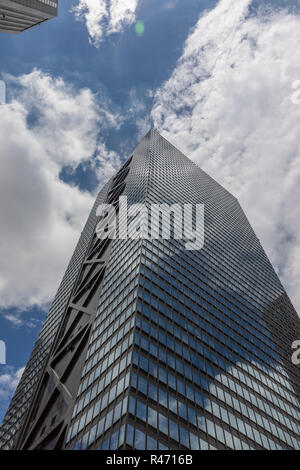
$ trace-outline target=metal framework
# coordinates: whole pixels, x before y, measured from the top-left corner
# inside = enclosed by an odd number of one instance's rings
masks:
[[[43,374],[31,407],[31,411],[24,426],[16,447],[20,449],[62,449],[68,424],[71,418],[74,403],[80,379],[80,371],[86,356],[86,349],[97,309],[104,275],[110,255],[112,243],[110,239],[100,240],[95,231],[92,240],[84,260],[70,299],[65,312],[63,320],[52,349],[47,366]],[[113,179],[105,202],[114,206],[117,214],[118,210],[119,197],[124,190],[129,169],[130,158]]]

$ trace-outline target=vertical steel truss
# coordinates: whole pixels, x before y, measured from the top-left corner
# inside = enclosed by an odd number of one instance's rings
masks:
[[[79,385],[89,339],[98,305],[106,267],[109,261],[113,241],[109,239],[100,240],[95,232],[84,260],[65,313],[45,370],[41,379],[38,389],[31,406],[32,410],[25,422],[16,447],[20,449],[63,449],[67,428],[72,416],[76,395]],[[119,197],[125,189],[126,181],[132,156],[116,175],[113,180],[105,202],[113,205],[118,213]]]

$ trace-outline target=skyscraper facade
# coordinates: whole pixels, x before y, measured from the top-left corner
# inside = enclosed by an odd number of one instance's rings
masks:
[[[57,295],[39,339],[4,421],[0,441],[2,448],[32,449],[147,449],[151,450],[180,449],[237,449],[300,449],[300,368],[292,363],[292,343],[300,338],[300,323],[299,318],[236,198],[227,191],[156,132],[151,130],[119,171],[100,193],[79,243],[60,288],[65,297]],[[186,240],[171,237],[152,239],[153,220],[143,226],[142,235],[125,239],[98,238],[96,208],[102,202],[113,206],[121,219],[120,196],[127,196],[128,208],[140,203],[149,208],[152,204],[204,206],[204,245],[199,249],[186,249]],[[31,395],[21,403],[27,383]],[[158,222],[158,232],[162,234],[162,215]],[[178,213],[171,216],[173,227]],[[24,407],[22,418],[17,414]],[[138,212],[130,218],[140,217]],[[52,332],[51,321],[56,324]]]
[[[0,0],[0,32],[12,33],[17,34],[41,23],[57,16],[58,0]]]

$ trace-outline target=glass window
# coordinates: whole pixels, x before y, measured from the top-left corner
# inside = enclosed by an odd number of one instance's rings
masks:
[[[157,401],[157,388],[153,383],[149,382],[149,396],[152,400]]]
[[[119,448],[122,444],[123,445],[125,438],[125,425],[123,424],[120,429],[119,435],[119,439],[118,446]]]
[[[97,427],[97,425],[94,425],[90,432],[88,445],[91,445],[95,440],[96,433]]]
[[[147,395],[147,380],[145,378],[141,377],[139,377],[139,384],[138,389],[143,393],[146,395]]]
[[[140,359],[140,367],[146,371],[148,370],[148,360],[143,356],[141,356]]]
[[[232,437],[230,433],[225,430],[224,430],[226,445],[232,449],[234,449],[234,446]]]
[[[113,450],[117,449],[118,445],[118,437],[119,431],[115,432],[111,437],[110,444],[110,449]]]
[[[139,400],[137,400],[137,407],[136,414],[138,418],[144,421],[146,421],[147,409],[146,405],[142,402]]]
[[[213,421],[212,423],[210,420],[206,419],[207,430],[208,434],[215,438],[216,437],[215,432]]]
[[[171,395],[169,395],[169,409],[176,414],[177,414],[177,400]]]
[[[111,410],[107,415],[106,418],[105,427],[105,431],[109,428],[111,427],[112,423],[113,411],[115,410]]]
[[[110,439],[108,439],[110,438],[106,439],[103,443],[101,447],[102,450],[109,450],[109,443]]]
[[[160,414],[159,415],[159,431],[163,432],[164,434],[168,435],[168,420],[164,415]]]
[[[176,441],[179,442],[178,430],[178,426],[177,423],[171,420],[169,421],[170,427],[170,437]]]
[[[185,404],[179,401],[178,402],[179,415],[184,419],[187,420],[187,408]]]
[[[147,450],[157,450],[157,443],[156,439],[151,438],[153,437],[147,436]]]
[[[225,441],[223,431],[218,425],[216,425],[216,429],[217,439],[218,440],[224,444],[225,444]]]
[[[113,386],[109,393],[109,398],[108,402],[110,403],[115,399],[116,393],[116,386]]]
[[[122,402],[118,403],[118,404],[115,409],[114,418],[114,422],[115,422],[120,418],[121,414]]]
[[[139,450],[145,450],[145,437],[146,437],[144,433],[137,429],[135,431],[135,443],[134,447]]]
[[[189,439],[189,435],[188,431],[184,427],[180,426],[180,443],[189,448],[190,448]]]
[[[203,450],[208,450],[209,448],[209,446],[207,442],[201,439],[200,440],[200,449]]]
[[[235,449],[236,450],[242,450],[242,447],[240,439],[239,439],[235,436],[233,436],[234,443]]]
[[[200,449],[199,444],[199,440],[197,436],[195,434],[191,433],[190,434],[190,439],[191,447],[189,447],[193,450],[198,450]]]
[[[103,433],[104,425],[105,417],[103,418],[99,421],[97,431],[97,435],[96,439],[98,439]]]
[[[127,411],[128,401],[128,397],[127,395],[123,401],[122,414],[123,416]]]
[[[86,414],[84,414],[81,418],[79,423],[78,432],[82,430],[84,426],[86,417]]]
[[[107,406],[108,398],[108,393],[107,393],[103,396],[101,404],[101,411]]]
[[[157,411],[150,407],[148,407],[148,423],[154,427],[157,428]]]
[[[126,434],[126,443],[132,447],[133,447],[133,443],[134,429],[131,425],[127,425]]]
[[[167,393],[161,389],[159,389],[159,403],[163,406],[167,408]]]
[[[129,412],[133,415],[135,415],[135,409],[136,401],[134,397],[132,396],[130,396],[129,399]]]

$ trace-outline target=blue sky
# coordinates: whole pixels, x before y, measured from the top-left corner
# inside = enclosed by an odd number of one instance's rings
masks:
[[[25,365],[88,213],[97,190],[127,157],[150,127],[154,127],[238,197],[298,311],[300,306],[299,282],[300,272],[300,212],[299,208],[300,188],[299,132],[300,128],[300,95],[297,91],[300,83],[300,22],[298,1],[224,0],[98,0],[59,0],[59,14],[57,18],[18,35],[0,35],[0,78],[6,82],[8,103],[0,106],[0,216],[1,220],[0,267],[0,338],[7,344],[7,366],[0,365],[0,422],[19,377],[21,368]],[[135,33],[136,20],[144,21],[145,31],[141,37]]]

